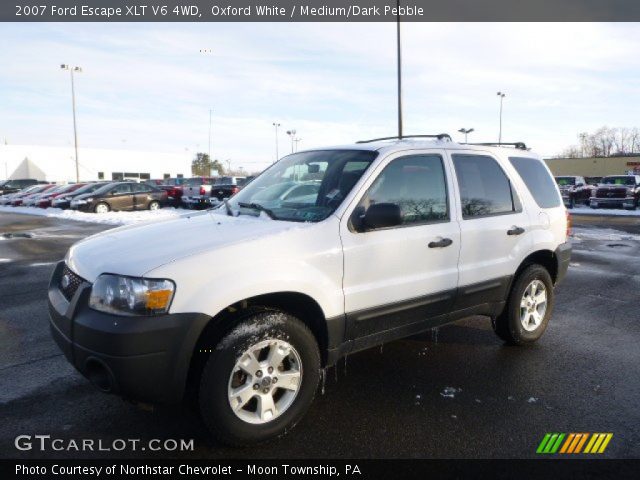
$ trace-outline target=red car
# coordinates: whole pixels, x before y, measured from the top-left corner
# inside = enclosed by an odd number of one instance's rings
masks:
[[[42,195],[36,202],[35,205],[40,208],[47,208],[52,207],[52,201],[59,196],[63,194],[67,194],[72,192],[86,185],[85,183],[78,183],[74,184],[71,184],[64,187],[58,189],[54,192]]]
[[[33,190],[31,190],[22,194],[19,194],[12,198],[11,202],[11,206],[19,206],[23,204],[24,199],[32,195],[40,194],[48,190],[57,186],[58,185],[52,184],[45,184]]]

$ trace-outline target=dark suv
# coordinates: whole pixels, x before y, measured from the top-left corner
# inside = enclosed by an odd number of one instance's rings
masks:
[[[17,192],[23,189],[40,183],[37,179],[18,179],[10,180],[12,179],[0,182],[0,195],[8,194]]]
[[[211,190],[211,195],[213,199],[217,199],[219,201],[229,198],[237,193],[248,182],[246,177],[228,176],[224,176],[216,179],[216,180]]]
[[[167,192],[148,184],[141,184],[130,182],[118,182],[108,184],[101,188],[91,193],[80,195],[73,199],[70,204],[71,209],[75,209],[86,212],[104,213],[114,210],[120,210],[125,211],[149,209],[150,210],[157,210],[167,201]]]
[[[638,206],[640,195],[640,175],[618,175],[614,176],[607,176],[602,179],[595,191],[595,195],[590,198],[590,206],[594,209],[607,206],[612,207],[622,207],[626,209],[635,210]]]
[[[579,204],[583,204],[589,206],[591,198],[595,189],[592,185],[588,185],[584,177],[580,176],[557,176],[555,179],[561,193],[565,206],[572,208]]]

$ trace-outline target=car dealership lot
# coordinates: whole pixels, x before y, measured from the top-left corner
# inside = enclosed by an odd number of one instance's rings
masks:
[[[486,318],[468,320],[350,356],[328,371],[323,395],[321,387],[308,415],[285,439],[249,449],[235,450],[217,447],[207,439],[206,430],[188,407],[162,407],[149,411],[97,391],[67,363],[49,335],[46,305],[46,286],[55,261],[61,259],[69,245],[87,235],[111,227],[52,218],[0,213],[0,419],[1,457],[144,457],[156,455],[148,451],[100,452],[19,451],[12,445],[16,436],[43,434],[65,439],[101,439],[104,445],[117,438],[164,439],[194,439],[194,452],[172,452],[168,455],[211,458],[400,457],[532,457],[545,432],[612,432],[614,436],[606,452],[607,457],[638,457],[640,453],[640,412],[637,407],[640,390],[638,373],[640,330],[640,221],[636,218],[575,216],[574,254],[567,278],[558,288],[556,308],[548,330],[540,342],[529,347],[505,347],[494,334]]]

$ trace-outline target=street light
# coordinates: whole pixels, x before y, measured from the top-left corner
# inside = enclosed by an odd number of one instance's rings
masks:
[[[272,124],[275,128],[275,132],[276,152],[276,158],[274,162],[274,163],[278,161],[279,157],[278,149],[279,145],[278,138],[278,128],[280,127],[280,123],[274,122]]]
[[[76,113],[75,100],[74,77],[74,72],[78,73],[82,73],[82,68],[78,66],[71,67],[67,64],[61,64],[60,67],[63,70],[68,70],[70,73],[71,82],[72,102],[73,119],[74,133],[75,155],[76,181],[79,182],[79,166],[78,145],[77,134]]]
[[[299,151],[298,150],[298,141],[299,143],[302,139],[299,137],[294,138],[293,140],[295,143],[295,152]]]
[[[499,139],[498,143],[501,144],[502,132],[502,118],[503,104],[503,100],[506,95],[506,93],[498,91],[496,95],[500,97],[500,103],[499,124]]]
[[[294,153],[294,143],[295,139],[296,131],[297,130],[294,129],[286,131],[287,135],[289,135],[291,140],[291,153]]]
[[[468,134],[474,131],[474,128],[467,129],[463,128],[462,128],[457,131],[465,135],[465,143],[467,143],[467,138]]]

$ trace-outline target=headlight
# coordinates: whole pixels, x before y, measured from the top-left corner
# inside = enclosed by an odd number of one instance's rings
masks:
[[[175,290],[175,285],[171,280],[157,279],[146,279],[120,276],[109,274],[104,274],[99,276],[93,285],[89,302],[90,307],[96,310],[116,314],[140,315],[147,316],[166,313],[170,306]]]

